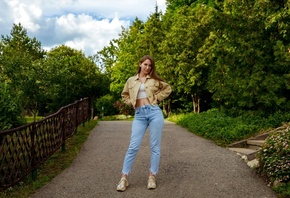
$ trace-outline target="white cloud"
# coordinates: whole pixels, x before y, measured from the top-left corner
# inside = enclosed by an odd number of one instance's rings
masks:
[[[34,32],[41,28],[40,27],[40,25],[36,23],[40,18],[42,14],[42,10],[36,6],[34,5],[26,5],[21,3],[13,9],[14,19],[14,23],[18,24],[19,23],[20,23],[25,27],[32,32]]]
[[[116,37],[121,30],[121,26],[128,27],[129,25],[129,21],[120,20],[117,18],[115,18],[111,21],[107,19],[98,20],[94,20],[93,17],[83,14],[79,15],[68,14],[67,16],[63,16],[56,20],[55,30],[55,34],[59,37],[65,42],[64,44],[77,49],[82,50],[87,54],[91,52],[95,53],[103,48],[103,46],[107,45],[111,39]]]
[[[149,15],[155,11],[156,2],[160,10],[165,10],[165,0],[105,0],[44,0],[0,0],[0,5],[1,9],[0,16],[0,34],[4,35],[8,35],[12,27],[13,23],[20,23],[28,32],[29,36],[35,37],[41,42],[43,47],[48,50],[59,45],[64,44],[82,51],[88,55],[92,55],[100,50],[114,38],[117,38],[121,30],[121,26],[128,27],[132,21],[137,17],[142,20],[145,21]]]

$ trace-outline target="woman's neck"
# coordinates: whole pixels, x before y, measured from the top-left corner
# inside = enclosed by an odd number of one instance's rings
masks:
[[[144,78],[148,75],[144,74],[139,73],[139,78]]]

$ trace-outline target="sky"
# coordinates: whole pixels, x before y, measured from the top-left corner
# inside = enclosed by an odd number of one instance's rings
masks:
[[[95,54],[109,44],[109,41],[119,37],[122,27],[128,28],[136,17],[145,22],[149,16],[155,11],[156,4],[159,10],[164,13],[166,8],[165,0],[0,0],[0,35],[9,36],[14,23],[16,24],[20,23],[27,31],[29,38],[35,37],[41,44],[43,48],[48,51],[55,47],[63,44],[75,49],[80,50],[88,56]]]

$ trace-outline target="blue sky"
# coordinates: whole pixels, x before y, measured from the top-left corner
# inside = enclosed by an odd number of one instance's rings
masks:
[[[137,17],[145,22],[150,14],[154,12],[156,3],[160,10],[164,13],[166,8],[165,4],[165,0],[0,0],[0,34],[5,36],[10,34],[13,23],[21,23],[23,27],[27,30],[30,37],[34,37],[41,42],[44,49],[49,50],[54,47],[63,44],[76,49],[81,50],[87,55],[93,55],[105,46],[114,38],[118,38],[122,26],[128,28],[132,21]]]

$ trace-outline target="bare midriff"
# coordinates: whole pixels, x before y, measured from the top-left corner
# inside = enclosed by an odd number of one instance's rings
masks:
[[[144,106],[150,104],[150,102],[148,98],[140,98],[142,99],[137,99],[136,102],[135,108],[136,106],[136,108],[140,106]]]

